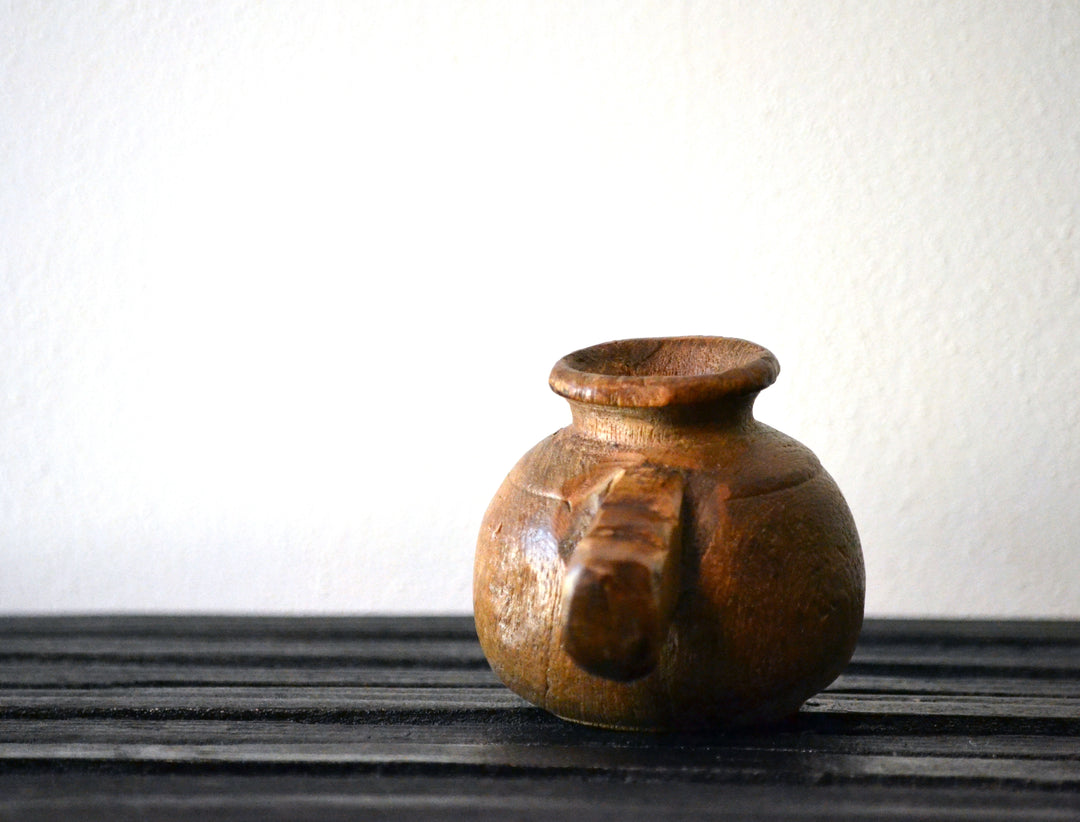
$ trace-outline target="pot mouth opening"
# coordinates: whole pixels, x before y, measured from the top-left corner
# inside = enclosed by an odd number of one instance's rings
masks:
[[[659,407],[702,403],[756,393],[773,383],[779,372],[779,364],[774,355],[762,346],[741,339],[707,336],[644,338],[613,341],[578,350],[560,359],[551,371],[549,383],[554,391],[567,399],[590,404],[626,407]]]

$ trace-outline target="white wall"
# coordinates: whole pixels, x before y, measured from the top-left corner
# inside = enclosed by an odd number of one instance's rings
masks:
[[[870,614],[1080,616],[1080,13],[1077,3],[956,2],[804,3],[300,2],[66,3],[23,0],[0,9],[0,584],[0,611],[468,611],[473,539],[487,501],[520,453],[569,419],[564,403],[545,387],[549,365],[569,350],[616,337],[697,333],[743,336],[773,348],[784,372],[758,403],[759,417],[813,447],[847,495],[864,539]]]

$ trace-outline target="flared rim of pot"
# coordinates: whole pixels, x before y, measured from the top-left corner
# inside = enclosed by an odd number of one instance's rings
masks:
[[[556,393],[570,400],[586,403],[622,407],[657,407],[702,403],[759,392],[776,381],[780,366],[774,355],[762,346],[742,339],[710,336],[642,338],[611,341],[575,351],[559,360],[550,373],[549,384]]]

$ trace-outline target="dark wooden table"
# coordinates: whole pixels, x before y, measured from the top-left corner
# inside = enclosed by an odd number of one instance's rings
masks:
[[[1080,622],[869,621],[850,669],[788,725],[768,730],[708,735],[634,735],[572,726],[531,707],[501,686],[489,672],[467,618],[0,618],[0,819],[420,819],[424,818],[603,819],[1080,819]]]

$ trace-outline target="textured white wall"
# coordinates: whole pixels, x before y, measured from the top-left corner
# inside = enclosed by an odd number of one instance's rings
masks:
[[[520,453],[569,419],[564,403],[545,388],[549,365],[575,347],[624,336],[700,333],[743,336],[774,349],[784,373],[758,402],[759,417],[813,447],[846,493],[864,538],[870,614],[1080,615],[1080,6],[1073,2],[656,3],[310,2],[59,3],[25,0],[0,9],[0,565],[0,611],[164,610],[267,611],[468,611],[473,537],[487,501]]]

